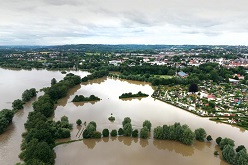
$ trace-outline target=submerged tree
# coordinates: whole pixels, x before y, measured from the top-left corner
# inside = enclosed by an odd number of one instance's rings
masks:
[[[229,138],[226,138],[222,139],[219,145],[221,150],[223,150],[226,145],[230,145],[232,147],[236,146],[235,145],[233,140]]]
[[[76,122],[76,123],[78,126],[82,124],[81,118],[80,120],[79,118]]]
[[[149,130],[145,125],[140,131],[140,138],[147,139],[149,135]]]
[[[150,121],[149,120],[145,120],[143,123],[143,127],[147,126],[145,127],[147,127],[149,131],[151,131],[151,127],[152,125]]]
[[[235,152],[233,148],[234,147],[228,144],[226,145],[225,145],[223,150],[222,153],[223,159],[227,161],[228,163],[233,164],[234,164],[235,160]]]
[[[196,140],[203,142],[206,136],[207,135],[205,130],[203,128],[199,128],[195,130]]]

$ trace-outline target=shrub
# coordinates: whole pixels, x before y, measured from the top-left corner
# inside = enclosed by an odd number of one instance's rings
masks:
[[[117,130],[113,129],[115,130],[112,130],[110,134],[111,134],[112,137],[116,137],[117,135]]]
[[[108,129],[104,129],[102,132],[103,137],[109,137],[109,130]]]
[[[124,133],[123,129],[121,128],[119,128],[118,133],[119,136],[122,136]]]
[[[138,137],[138,130],[136,129],[132,131],[132,137]]]

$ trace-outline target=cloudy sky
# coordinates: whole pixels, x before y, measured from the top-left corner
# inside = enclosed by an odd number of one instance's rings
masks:
[[[248,0],[20,0],[0,0],[0,45],[48,45],[71,44],[168,44],[207,44],[248,45]]]

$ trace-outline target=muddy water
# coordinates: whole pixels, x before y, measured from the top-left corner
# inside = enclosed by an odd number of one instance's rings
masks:
[[[218,164],[222,165],[226,165],[226,163],[222,161],[217,157],[214,156],[212,149],[214,145],[210,143],[207,145],[203,144],[199,144],[199,142],[192,146],[187,146],[177,142],[163,141],[149,139],[149,140],[119,137],[117,138],[106,138],[99,140],[85,140],[69,144],[65,144],[60,146],[56,148],[57,157],[56,160],[56,164],[63,165],[75,165],[79,164],[94,165],[98,164],[105,165],[111,165],[115,164],[122,165],[139,165],[164,164],[187,165],[197,164],[206,165],[214,165]]]
[[[140,129],[143,121],[147,119],[151,121],[154,127],[164,124],[172,124],[175,122],[187,123],[192,129],[203,127],[214,138],[220,136],[225,137],[230,137],[235,140],[237,145],[242,144],[248,145],[246,138],[248,136],[247,132],[241,129],[227,125],[222,124],[218,124],[207,119],[198,117],[194,115],[149,97],[140,99],[133,99],[121,100],[118,98],[122,93],[131,92],[135,93],[141,91],[150,95],[153,93],[152,87],[148,84],[135,81],[125,81],[104,78],[92,81],[87,84],[81,84],[72,89],[67,97],[59,101],[54,118],[57,121],[62,115],[67,115],[73,124],[79,117],[83,122],[93,120],[97,122],[99,131],[105,128],[114,129],[119,128],[124,117],[129,116],[132,120],[133,127]],[[143,140],[119,137],[120,138],[101,139],[100,141],[90,140],[86,140],[69,144],[61,145],[54,149],[57,155],[56,164],[139,164],[150,164],[154,163],[159,164],[163,163],[165,164],[227,164],[216,157],[212,156],[216,145],[213,143],[202,143],[196,142],[192,147],[186,146],[176,142],[168,141],[160,141],[151,139],[147,140]],[[39,89],[50,85],[50,80],[55,77],[58,81],[65,76],[57,71],[33,70],[32,71],[0,69],[0,109],[7,108],[11,108],[11,104],[13,100],[20,98],[23,91],[32,87]],[[18,154],[20,153],[21,133],[24,132],[24,124],[27,118],[28,112],[32,111],[32,101],[25,105],[25,108],[17,113],[13,119],[13,123],[4,134],[0,135],[0,164],[11,165],[19,161]],[[75,104],[71,102],[76,94],[82,94],[86,96],[93,94],[103,99],[97,102],[83,103],[79,103]],[[79,129],[75,124],[71,139],[78,139],[76,135]],[[115,116],[116,121],[112,123],[107,120],[111,113]],[[87,74],[86,72],[75,72],[75,74],[83,76]]]
[[[34,88],[38,90],[44,87],[49,86],[52,78],[56,78],[59,81],[65,76],[58,71],[34,70],[30,71],[26,70],[12,70],[4,69],[0,68],[0,110],[6,108],[11,109],[12,103],[14,99],[20,99],[23,91],[27,89]],[[13,119],[13,123],[9,126],[6,132],[0,135],[0,165],[12,165],[20,161],[17,155],[20,153],[21,135],[24,131],[24,124],[26,121],[28,113],[33,110],[32,107],[32,103],[36,98],[24,105],[24,110],[21,110],[16,113]],[[87,72],[71,72],[79,75],[84,76],[88,74]]]
[[[133,128],[140,129],[144,120],[150,120],[154,127],[165,124],[172,124],[175,122],[179,122],[183,124],[188,124],[193,130],[202,126],[215,140],[218,136],[225,137],[229,137],[235,140],[236,145],[245,144],[243,145],[248,146],[246,139],[248,136],[248,132],[242,129],[228,125],[217,123],[210,121],[206,118],[202,118],[175,107],[149,97],[140,99],[122,100],[118,98],[122,93],[131,92],[135,93],[141,91],[150,95],[154,92],[152,88],[148,83],[139,83],[135,81],[124,81],[116,79],[106,78],[102,78],[80,86],[75,87],[70,93],[68,97],[60,100],[55,113],[54,119],[58,120],[64,115],[68,116],[71,123],[75,123],[77,119],[88,122],[95,121],[98,125],[97,130],[101,131],[105,128],[111,129],[117,129],[121,127],[121,123],[124,117],[129,116],[132,120]],[[159,164],[163,162],[167,164],[220,164],[222,165],[227,164],[212,154],[216,150],[214,141],[211,143],[204,143],[196,142],[192,147],[186,146],[176,142],[170,141],[162,141],[150,139],[146,141],[142,140],[123,138],[107,139],[98,141],[92,140],[85,140],[69,144],[60,145],[54,149],[57,155],[56,164],[81,164],[81,163],[90,165],[99,164]],[[75,95],[81,95],[88,96],[93,94],[101,98],[102,100],[95,102],[76,104],[71,102]],[[70,139],[79,139],[76,135],[80,128],[75,125]],[[115,116],[116,120],[112,123],[107,120],[111,113]]]

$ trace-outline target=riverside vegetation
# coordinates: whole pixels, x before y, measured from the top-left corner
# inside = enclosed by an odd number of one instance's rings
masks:
[[[35,88],[25,90],[22,94],[22,101],[21,99],[17,99],[12,102],[12,110],[6,109],[1,110],[0,113],[0,134],[1,134],[6,131],[8,126],[12,123],[12,120],[14,116],[15,112],[17,112],[19,110],[23,109],[23,105],[27,102],[31,100],[32,98],[36,96],[36,92],[37,93]]]
[[[65,116],[62,117],[60,121],[55,122],[50,119],[54,112],[54,106],[58,99],[62,98],[62,97],[66,96],[68,90],[74,86],[81,83],[81,79],[80,77],[70,73],[65,76],[63,80],[52,84],[51,87],[45,88],[42,90],[45,92],[44,95],[39,97],[38,100],[33,103],[33,107],[34,111],[29,113],[27,121],[25,124],[25,127],[27,131],[23,133],[23,141],[21,147],[22,151],[19,156],[27,164],[45,164],[49,165],[54,164],[55,155],[54,154],[53,148],[55,145],[55,139],[64,138],[70,137],[70,129],[72,129],[72,125],[69,122],[68,118]]]

